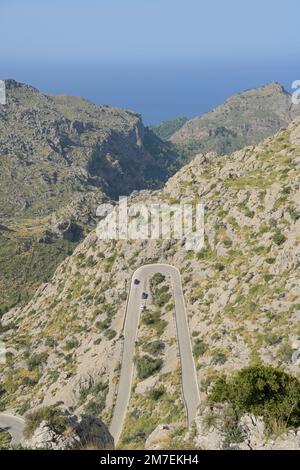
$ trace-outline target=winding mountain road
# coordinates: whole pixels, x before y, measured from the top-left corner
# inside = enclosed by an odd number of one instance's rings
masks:
[[[12,437],[12,439],[11,444],[16,445],[14,444],[19,444],[21,441],[25,423],[23,419],[19,417],[4,413],[0,413],[0,429],[9,433]]]
[[[117,396],[110,427],[110,431],[114,439],[116,445],[120,437],[124,423],[130,398],[134,368],[134,363],[135,343],[139,321],[142,301],[142,292],[145,291],[147,280],[156,273],[160,273],[166,276],[170,275],[174,301],[177,338],[180,359],[181,371],[181,382],[182,394],[185,406],[187,422],[189,426],[195,417],[200,400],[196,371],[192,352],[190,335],[188,325],[187,314],[184,300],[180,273],[178,269],[171,265],[159,264],[145,265],[136,270],[132,277],[129,295],[127,301],[123,330],[124,340],[121,364],[121,370],[117,393]],[[139,279],[140,283],[136,286],[133,279]]]

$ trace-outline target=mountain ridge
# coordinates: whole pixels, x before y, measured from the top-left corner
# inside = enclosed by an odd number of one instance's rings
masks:
[[[230,97],[223,103],[207,113],[189,120],[168,138],[189,156],[202,152],[206,153],[211,151],[221,154],[230,153],[247,145],[254,145],[277,132],[282,128],[287,127],[292,120],[300,114],[299,106],[293,105],[290,95],[279,82],[273,82],[260,87],[247,90]]]

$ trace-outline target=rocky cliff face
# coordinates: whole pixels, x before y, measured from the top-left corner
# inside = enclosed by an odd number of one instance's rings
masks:
[[[219,154],[225,154],[242,148],[247,145],[256,145],[265,138],[271,136],[281,128],[286,127],[294,118],[300,114],[299,107],[292,105],[291,95],[278,83],[272,83],[260,88],[250,90],[232,97],[209,113],[188,121],[170,137],[171,141],[177,145],[188,154],[194,155],[196,153],[214,151]]]
[[[73,415],[68,409],[50,408],[42,408],[35,410],[28,414],[22,444],[25,448],[32,449],[55,450],[109,450],[114,449],[114,441],[107,428],[100,419],[90,415],[85,414],[79,415]],[[48,419],[42,419],[41,416],[46,413],[50,410]]]
[[[186,251],[178,240],[124,241],[101,241],[92,232],[58,268],[50,282],[41,286],[30,303],[24,308],[15,308],[3,317],[2,326],[3,337],[9,353],[7,365],[1,366],[1,409],[13,408],[21,413],[36,405],[62,402],[79,410],[85,409],[99,413],[106,422],[110,420],[117,385],[123,339],[121,333],[128,286],[132,273],[141,265],[150,262],[164,262],[177,266],[181,272],[201,393],[205,398],[206,390],[220,372],[227,373],[258,361],[281,366],[295,374],[299,375],[300,339],[299,241],[300,219],[299,151],[300,121],[296,120],[290,127],[256,146],[247,147],[229,156],[220,157],[200,155],[171,178],[161,191],[142,192],[131,197],[135,201],[177,203],[202,202],[205,206],[205,248],[199,253]],[[154,361],[160,359],[160,366],[153,369],[148,377],[136,374],[123,437],[123,445],[142,447],[148,436],[160,422],[172,423],[178,427],[178,436],[184,423],[184,410],[180,395],[180,379],[172,317],[173,304],[166,287],[156,293],[151,319],[142,315],[136,351],[138,357],[151,356]],[[154,388],[158,394],[149,393]]]
[[[146,131],[139,115],[126,111],[105,106],[97,106],[81,98],[75,97],[45,95],[34,88],[11,80],[5,80],[7,104],[0,107],[1,196],[1,216],[36,215],[48,214],[50,209],[56,209],[72,199],[79,192],[103,192],[112,197],[117,197],[121,194],[126,194],[132,191],[163,180],[161,163],[145,149],[143,142]],[[162,178],[158,181],[157,174]]]

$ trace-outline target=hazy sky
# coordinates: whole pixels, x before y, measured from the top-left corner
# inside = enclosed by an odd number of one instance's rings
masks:
[[[300,0],[125,0],[0,0],[0,59],[19,59],[27,60],[40,59],[76,61],[109,59],[114,60],[149,59],[211,59],[262,58],[299,57],[300,45],[297,32],[299,28],[300,8]]]
[[[80,0],[0,0],[0,79],[11,77],[33,85],[45,92],[81,95],[96,103],[128,108],[141,113],[147,123],[173,118],[179,115],[195,116],[210,110],[233,94],[274,81],[279,81],[291,92],[291,82],[300,78],[300,41],[298,37],[300,10],[300,0]]]

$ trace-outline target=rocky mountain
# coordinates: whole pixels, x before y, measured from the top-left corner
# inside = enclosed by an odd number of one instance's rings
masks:
[[[254,145],[288,125],[294,118],[300,114],[299,106],[292,105],[291,95],[278,83],[272,83],[260,88],[254,89],[235,95],[210,112],[201,116],[188,121],[169,137],[172,142],[177,145],[187,156],[196,154],[201,152],[206,153],[212,151],[222,155],[242,148],[247,145]]]
[[[140,116],[132,112],[105,106],[97,106],[79,97],[57,96],[46,95],[29,85],[19,83],[13,80],[5,80],[7,103],[0,106],[0,285],[1,292],[0,312],[30,294],[41,281],[48,279],[54,269],[94,225],[96,206],[105,200],[113,199],[137,189],[159,187],[176,168],[176,156],[168,144],[163,142],[148,129],[144,127]]]
[[[72,199],[71,194],[100,190],[112,198],[163,181],[167,175],[162,173],[162,162],[148,151],[145,135],[148,131],[143,126],[140,116],[131,112],[104,106],[97,106],[81,98],[75,97],[45,95],[31,86],[18,83],[12,80],[6,80],[7,104],[0,107],[1,189],[1,213],[10,217],[21,215],[29,216],[47,214],[50,209],[59,207]]]
[[[169,180],[161,190],[140,192],[132,195],[131,202],[156,203],[203,203],[205,207],[205,245],[201,252],[186,251],[181,240],[133,240],[103,241],[93,231],[57,269],[51,281],[41,286],[27,306],[14,308],[3,316],[1,330],[8,351],[6,364],[1,365],[1,409],[10,409],[22,414],[36,406],[63,403],[79,413],[83,411],[98,415],[106,423],[110,422],[118,381],[123,340],[122,328],[129,283],[133,272],[143,264],[156,262],[172,264],[180,269],[187,309],[202,403],[206,401],[212,386],[222,374],[229,374],[250,365],[265,364],[279,367],[299,378],[300,339],[299,319],[300,315],[299,264],[300,256],[299,232],[300,228],[300,122],[298,118],[286,129],[256,146],[251,146],[226,156],[199,155]],[[174,309],[169,280],[154,278],[150,285],[152,304],[141,316],[136,345],[136,369],[129,407],[120,446],[124,448],[143,448],[150,435],[157,429],[158,439],[171,440],[181,446],[185,433],[184,408],[180,393],[180,366],[177,354],[176,335],[173,318]],[[204,440],[202,428],[195,427],[188,439],[196,445]],[[156,427],[166,422],[164,430]],[[213,417],[206,420],[212,427]],[[280,416],[273,424],[280,424]]]

